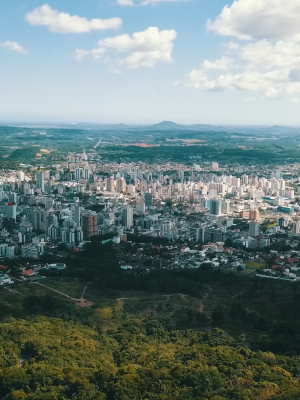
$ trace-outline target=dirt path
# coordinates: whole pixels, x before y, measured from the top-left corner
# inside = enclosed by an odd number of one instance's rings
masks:
[[[76,299],[62,292],[52,288],[46,285],[42,284],[38,282],[34,282],[32,283],[40,286],[41,286],[59,294],[69,299],[77,302],[81,300],[80,299]]]
[[[84,295],[87,288],[87,286],[85,286],[85,287],[82,294],[81,299],[80,297],[78,304],[76,304],[80,307],[90,307],[95,304],[94,303],[85,299],[84,300]]]
[[[22,297],[23,297],[23,294],[16,290],[6,287],[5,288],[9,293],[16,294]]]

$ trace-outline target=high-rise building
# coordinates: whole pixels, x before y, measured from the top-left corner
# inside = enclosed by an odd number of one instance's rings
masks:
[[[81,176],[81,173],[80,168],[76,167],[78,168],[75,168],[75,180],[79,180]]]
[[[184,170],[179,170],[178,173],[178,177],[181,182],[184,182],[184,178],[185,172]]]
[[[88,240],[93,236],[97,235],[98,233],[98,229],[97,214],[95,213],[90,212],[82,215],[82,222],[83,238],[84,240]]]
[[[25,173],[23,171],[19,171],[17,174],[18,179],[23,182],[25,179]]]
[[[251,237],[255,237],[259,236],[259,230],[260,224],[257,222],[250,222],[249,225],[249,236]]]
[[[213,162],[212,165],[212,170],[214,171],[218,171],[219,169],[219,164],[217,162]]]
[[[220,200],[216,199],[212,199],[211,201],[210,199],[210,214],[215,215],[217,216],[222,214],[222,202]]]
[[[129,206],[125,208],[124,207],[122,214],[122,222],[123,226],[128,227],[132,227],[133,225],[133,208]]]
[[[150,193],[146,193],[145,196],[145,206],[148,207],[152,207],[153,203],[153,195]]]
[[[44,192],[45,184],[45,175],[43,171],[40,171],[36,172],[36,186],[39,190],[40,188],[42,192]]]
[[[115,191],[114,178],[115,177],[109,177],[105,179],[106,183],[106,190],[109,192],[113,192]]]
[[[83,173],[84,177],[85,180],[89,180],[90,172],[88,168],[84,168],[84,169]]]
[[[222,214],[226,214],[230,213],[230,200],[226,200],[226,199],[222,201],[222,203],[221,210]]]
[[[8,203],[5,207],[4,209],[7,217],[12,219],[16,220],[17,214],[16,210],[17,208],[16,204]]]
[[[241,181],[243,185],[247,185],[249,181],[249,179],[248,175],[244,175],[241,177]]]
[[[288,222],[287,219],[286,219],[282,217],[278,219],[278,226],[281,228],[287,227],[288,226]]]
[[[118,180],[117,178],[116,185],[116,191],[119,193],[125,192],[126,188],[126,182],[124,178],[119,178]]]
[[[260,217],[260,214],[258,209],[254,209],[256,210],[250,210],[249,214],[249,218],[251,221],[258,222]]]
[[[296,221],[296,222],[292,224],[292,234],[295,235],[299,235],[300,233],[300,221]]]
[[[78,227],[81,226],[80,206],[80,203],[77,201],[75,201],[74,204],[71,205],[70,213],[70,217],[71,221],[77,225]]]
[[[138,199],[140,200],[137,200],[136,205],[136,209],[137,213],[144,213],[145,211],[145,203],[142,199]]]
[[[45,209],[48,210],[52,208],[54,204],[54,200],[50,198],[46,198],[44,199]]]

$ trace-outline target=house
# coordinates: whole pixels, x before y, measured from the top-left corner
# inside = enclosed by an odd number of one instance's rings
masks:
[[[0,274],[0,286],[9,285],[13,284],[14,283],[8,275],[4,274]]]
[[[189,253],[190,252],[190,248],[186,246],[184,246],[181,248],[181,252],[184,253]]]
[[[30,277],[36,274],[36,273],[35,271],[30,269],[31,270],[26,270],[21,273],[22,276],[26,278]]]

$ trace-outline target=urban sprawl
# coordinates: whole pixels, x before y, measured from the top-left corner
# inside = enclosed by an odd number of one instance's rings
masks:
[[[48,255],[65,256],[64,250],[80,253],[94,237],[103,238],[102,244],[110,243],[123,249],[120,258],[120,267],[125,270],[139,270],[146,272],[152,267],[176,269],[181,268],[200,268],[204,265],[243,272],[255,273],[260,277],[295,281],[300,279],[300,208],[297,202],[300,191],[300,179],[294,176],[290,167],[276,168],[265,177],[245,173],[244,167],[236,168],[236,175],[228,174],[215,162],[203,165],[186,166],[179,164],[150,165],[144,162],[99,165],[93,161],[93,155],[85,153],[79,154],[69,153],[65,162],[49,167],[32,167],[22,164],[19,170],[2,172],[0,185],[1,217],[1,232],[0,255],[3,264],[0,285],[13,284],[5,265],[6,259],[20,259],[20,279],[40,279],[43,270],[51,268],[61,270],[67,268],[64,263],[42,263],[42,256]],[[154,246],[169,254],[165,258],[147,256],[144,247]],[[132,257],[126,256],[124,244],[129,242],[136,247],[137,254]]]

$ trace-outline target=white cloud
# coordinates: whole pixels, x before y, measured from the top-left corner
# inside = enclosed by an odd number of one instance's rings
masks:
[[[300,41],[299,19],[300,11],[300,4],[299,0],[290,0],[286,1],[280,0],[235,0],[231,6],[225,6],[221,14],[213,22],[208,19],[207,28],[223,36],[234,36],[240,39],[246,40],[255,39],[270,39],[290,41]]]
[[[117,0],[117,4],[121,5],[122,6],[133,6],[133,0]]]
[[[98,42],[98,47],[90,51],[77,49],[77,59],[80,60],[88,56],[94,59],[99,59],[99,54],[102,55],[109,50],[113,50],[119,53],[128,53],[127,57],[114,61],[112,67],[115,72],[119,72],[122,67],[130,68],[151,67],[155,66],[159,62],[172,62],[172,56],[173,42],[178,34],[173,30],[158,31],[160,30],[156,27],[151,27],[146,30],[141,32],[137,32],[130,36],[127,34],[107,38]]]
[[[24,54],[26,53],[26,51],[23,46],[20,45],[16,42],[6,41],[8,42],[2,43],[0,45],[2,47],[4,47],[12,51],[13,51]]]
[[[230,58],[226,57],[223,57],[213,62],[208,60],[205,60],[202,65],[202,68],[205,70],[228,70],[234,64],[234,60]]]
[[[77,16],[72,16],[66,13],[57,11],[52,9],[48,4],[46,4],[32,11],[27,13],[25,18],[28,23],[33,26],[45,26],[49,28],[51,32],[60,33],[78,33],[89,32],[93,30],[98,30],[115,29],[119,28],[122,24],[122,20],[119,18],[114,18],[105,20],[99,19],[95,19],[89,20],[85,18]]]
[[[162,2],[174,2],[185,1],[189,1],[187,0],[146,0],[142,2],[142,5],[146,5],[150,4],[155,5]]]
[[[91,56],[93,59],[98,60],[102,58],[106,51],[106,49],[102,48],[97,48],[99,49],[94,49],[90,51],[83,50],[81,49],[77,49],[76,52],[75,57],[77,61],[80,61],[89,56]]]
[[[255,101],[255,97],[250,97],[243,99],[247,102],[251,102]]]
[[[224,57],[213,62],[205,60],[199,69],[192,70],[185,82],[186,86],[209,91],[236,90],[241,90],[258,93],[269,99],[278,99],[288,96],[300,95],[300,44],[291,42],[284,42],[280,41],[272,44],[265,39],[256,43],[251,43],[241,48],[239,53],[235,54],[235,59],[231,59]],[[224,66],[223,73],[221,68],[207,68],[207,66]]]
[[[227,43],[222,43],[223,48],[227,50],[228,53],[235,52],[239,50],[240,49],[240,45],[234,42],[231,42]]]
[[[158,3],[167,2],[172,2],[189,1],[187,0],[140,0],[136,2],[137,5],[157,5]],[[133,6],[135,3],[132,1],[134,0],[116,0],[118,5],[125,6]]]
[[[293,98],[292,97],[291,102],[295,104],[299,104],[300,103],[300,99],[298,98]]]

